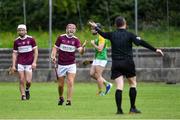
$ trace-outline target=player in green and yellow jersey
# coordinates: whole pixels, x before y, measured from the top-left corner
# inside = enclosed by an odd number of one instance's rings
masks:
[[[95,49],[95,57],[92,64],[90,71],[90,73],[91,77],[95,79],[96,81],[97,79],[98,89],[98,93],[97,95],[101,96],[105,96],[104,95],[109,93],[111,88],[112,88],[112,84],[111,83],[106,81],[102,75],[103,72],[107,63],[107,52],[106,43],[107,45],[106,38],[105,40],[102,36],[98,35],[96,30],[92,28],[91,30],[92,34],[97,36],[97,38],[96,39],[91,41],[91,43]],[[104,86],[106,87],[106,91],[104,93],[103,89],[103,85]],[[101,28],[101,27],[100,23],[97,23],[98,27]]]

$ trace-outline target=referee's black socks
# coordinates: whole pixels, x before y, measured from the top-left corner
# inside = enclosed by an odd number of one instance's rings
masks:
[[[135,103],[137,92],[135,87],[131,87],[129,90],[129,94],[130,100],[131,108],[136,108],[135,105]]]
[[[117,108],[117,112],[122,112],[121,104],[122,102],[122,90],[116,89],[115,96],[116,104]]]

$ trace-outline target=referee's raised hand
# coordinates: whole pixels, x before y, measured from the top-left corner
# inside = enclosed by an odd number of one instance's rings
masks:
[[[97,28],[97,24],[93,21],[89,21],[88,23],[90,23],[88,24],[95,28],[96,26]]]

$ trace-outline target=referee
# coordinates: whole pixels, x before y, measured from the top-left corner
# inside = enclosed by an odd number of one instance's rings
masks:
[[[115,24],[117,28],[117,30],[112,32],[102,32],[94,22],[89,22],[90,25],[96,29],[101,36],[105,38],[110,40],[111,44],[112,60],[111,75],[111,79],[115,80],[117,86],[115,94],[115,98],[117,109],[117,114],[123,114],[123,111],[121,106],[122,100],[122,93],[124,85],[124,80],[123,76],[125,76],[128,80],[129,85],[130,87],[129,91],[130,103],[131,105],[129,113],[141,113],[141,111],[136,108],[135,104],[137,92],[136,89],[137,84],[136,80],[136,76],[135,65],[133,59],[133,53],[132,51],[133,43],[138,46],[140,45],[151,50],[160,54],[163,56],[163,52],[159,49],[157,49],[150,45],[139,37],[132,33],[127,31],[126,28],[126,21],[124,17],[123,17],[120,16],[115,19]]]

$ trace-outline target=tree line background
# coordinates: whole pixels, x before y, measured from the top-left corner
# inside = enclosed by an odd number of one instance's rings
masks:
[[[71,22],[77,24],[80,29],[85,28],[89,20],[93,20],[102,23],[106,27],[110,29],[114,24],[114,19],[119,15],[123,16],[127,19],[129,27],[133,28],[135,23],[134,20],[135,15],[134,10],[134,4],[135,4],[134,0],[52,0],[52,14],[53,28],[59,30],[64,29],[67,23]],[[173,27],[180,27],[180,0],[138,0],[138,17],[139,29],[143,29],[147,27],[154,27],[165,26],[169,25]],[[28,28],[36,30],[48,30],[49,18],[49,0],[26,0],[26,23]],[[23,9],[23,0],[0,0],[0,31],[10,31],[16,29],[17,25],[24,22]],[[167,11],[167,5],[169,9]]]

